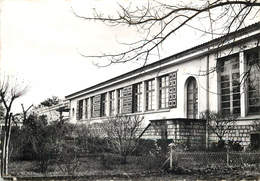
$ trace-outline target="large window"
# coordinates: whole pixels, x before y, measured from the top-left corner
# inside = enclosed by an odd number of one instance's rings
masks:
[[[169,107],[169,87],[170,89],[169,80],[169,75],[165,75],[167,76],[160,77],[159,80],[159,108],[165,108]]]
[[[239,60],[239,56],[237,55],[233,55],[235,56],[230,56],[219,61],[220,68],[220,79],[221,99],[221,110],[223,114],[240,114],[240,81]]]
[[[101,117],[106,116],[106,110],[107,98],[106,94],[107,95],[106,93],[102,94],[101,95],[101,100],[100,115]]]
[[[247,69],[249,74],[248,79],[248,113],[251,114],[258,114],[259,116],[260,109],[259,111],[260,105],[260,84],[259,75],[260,77],[259,70],[259,53],[257,52],[249,52],[251,53],[247,53],[246,57],[247,61]]]
[[[134,105],[133,103],[134,108],[134,112],[138,112],[142,111],[142,103],[143,105],[142,96],[142,83],[137,83],[139,84],[135,84],[134,87],[134,95],[133,93],[134,99],[133,99],[134,101]]]
[[[79,100],[78,102],[77,100],[77,116],[76,114],[77,120],[81,120],[83,117],[83,100]]]
[[[187,118],[194,119],[198,118],[198,89],[196,79],[194,77],[190,77],[188,80],[187,89]]]
[[[109,104],[110,106],[109,111],[110,109],[109,113],[110,111],[110,115],[115,115],[115,91],[111,91],[112,92],[109,92],[110,100],[110,104]]]
[[[155,108],[155,80],[153,79],[154,80],[150,80],[146,82],[146,110],[154,110]]]

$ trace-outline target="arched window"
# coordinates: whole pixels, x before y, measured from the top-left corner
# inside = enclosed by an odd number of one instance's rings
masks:
[[[198,118],[198,88],[196,80],[194,77],[190,77],[188,80],[187,85],[187,118],[194,119]]]

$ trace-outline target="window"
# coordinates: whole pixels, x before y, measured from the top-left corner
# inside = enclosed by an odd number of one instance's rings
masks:
[[[123,113],[122,109],[123,111],[123,89],[118,89],[117,93],[118,95],[118,104],[117,108],[118,110],[117,109],[118,114],[122,114]]]
[[[260,82],[259,75],[260,77],[259,70],[259,53],[257,52],[253,52],[255,53],[249,53],[246,55],[248,72],[249,72],[248,79],[248,113],[251,114],[258,114],[259,116],[260,108]]]
[[[109,110],[110,114],[111,115],[115,115],[115,91],[111,91],[110,93],[109,91],[110,101],[110,112]]]
[[[77,100],[77,116],[76,114],[77,120],[81,120],[83,117],[83,100],[79,100],[78,102]]]
[[[239,57],[240,56],[236,55],[234,56],[230,56],[221,60],[219,63],[220,63],[220,79],[221,99],[221,110],[223,114],[240,114],[240,80],[239,61]]]
[[[106,95],[108,94],[105,93],[103,94],[101,94],[101,100],[100,115],[101,117],[106,116],[106,110],[107,96]]]
[[[188,80],[187,89],[187,118],[194,119],[198,118],[198,89],[196,79],[194,77],[190,77]]]
[[[154,110],[155,108],[155,80],[153,79],[154,80],[150,80],[146,82],[146,110]]]
[[[134,112],[138,112],[142,111],[142,103],[143,105],[142,96],[142,83],[137,83],[139,84],[135,84],[134,87],[134,92],[133,96],[134,94],[134,99],[133,99],[134,101],[134,105],[133,103],[134,107]]]
[[[165,75],[167,76],[160,77],[159,80],[159,108],[165,108],[169,107],[169,87],[170,89],[169,80],[169,75]]]

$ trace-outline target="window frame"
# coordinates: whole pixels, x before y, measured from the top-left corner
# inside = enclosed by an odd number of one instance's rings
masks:
[[[240,85],[240,68],[239,53],[235,53],[237,54],[230,55],[226,57],[224,57],[218,60],[218,72],[219,80],[220,102],[220,109],[222,113],[222,114],[233,115],[240,115],[241,113],[241,106]]]
[[[115,115],[115,89],[114,91],[110,91],[109,94],[109,114],[111,115]]]
[[[143,98],[142,94],[143,94],[142,88],[143,88],[142,82],[140,83],[134,84],[133,87],[133,112],[141,112],[143,108]]]
[[[247,66],[246,71],[248,71],[247,86],[247,114],[250,115],[259,115],[260,101],[260,77],[259,79],[260,74],[256,67],[248,64],[255,63],[254,61],[257,61],[258,65],[260,61],[259,59],[260,57],[260,49],[252,50],[248,52],[245,53],[246,60],[246,64]],[[251,83],[251,77],[252,77],[256,78],[256,83]],[[250,55],[256,56],[256,58],[254,58],[253,62],[249,60],[253,60],[251,59],[250,59]],[[253,88],[253,86],[258,87],[257,89]],[[254,102],[257,101],[259,102]],[[253,84],[255,85],[252,85]]]
[[[78,120],[82,120],[83,118],[83,100],[79,100],[78,103],[79,104],[78,107],[79,105],[78,110]]]
[[[105,93],[101,94],[100,109],[100,117],[104,117],[108,115],[106,115],[107,103],[107,95],[108,94]]]
[[[159,77],[158,82],[159,80],[159,109],[163,109],[168,108],[170,107],[169,102],[169,93],[171,86],[169,82],[171,81],[169,81],[170,79],[170,75],[168,74],[166,75],[162,75],[164,76]],[[162,79],[165,79],[163,82]],[[163,84],[164,82],[164,86]],[[163,105],[164,103],[164,107]]]
[[[151,80],[147,80],[145,83],[146,97],[145,109],[146,111],[150,111],[155,110],[155,79],[149,79]]]

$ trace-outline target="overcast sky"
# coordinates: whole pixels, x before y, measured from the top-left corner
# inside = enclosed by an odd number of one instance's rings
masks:
[[[58,96],[62,99],[67,95],[101,82],[141,66],[137,63],[121,64],[112,66],[105,68],[99,68],[93,65],[91,59],[87,59],[81,56],[78,51],[84,54],[92,55],[101,52],[110,52],[121,49],[116,40],[128,42],[137,36],[136,32],[132,29],[128,27],[108,27],[100,23],[86,21],[75,17],[71,10],[73,10],[81,15],[92,15],[92,9],[95,8],[99,11],[109,13],[115,12],[118,6],[117,1],[121,4],[129,4],[130,0],[122,0],[118,1],[112,0],[1,0],[1,74],[16,74],[30,84],[31,88],[27,95],[16,101],[14,108],[14,112],[21,111],[20,103],[24,103],[25,107],[29,107],[32,103],[36,105],[45,99],[53,95]],[[164,49],[162,57],[168,56],[196,45],[204,41],[194,30],[186,28],[187,32],[178,33],[169,41],[164,44]],[[143,3],[148,2],[139,0],[134,2]]]

